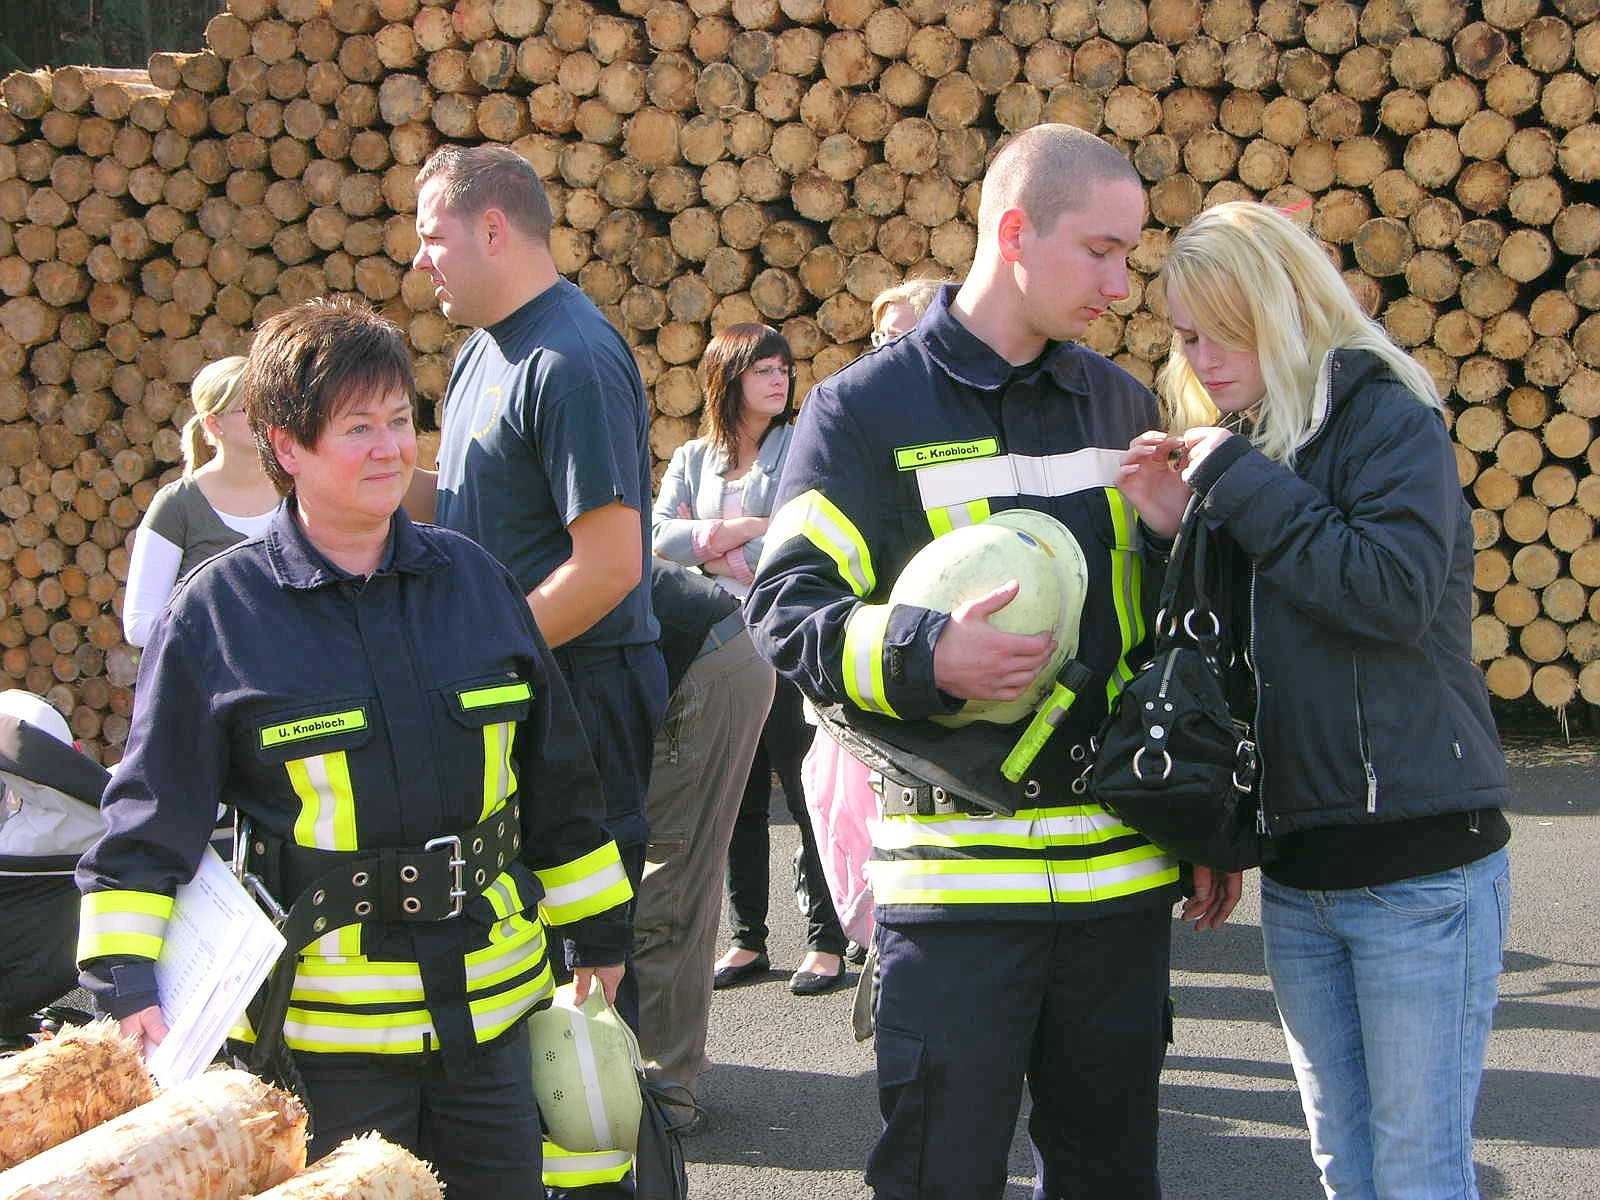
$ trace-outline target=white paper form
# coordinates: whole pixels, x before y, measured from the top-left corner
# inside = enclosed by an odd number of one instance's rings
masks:
[[[211,1062],[232,1027],[266,977],[286,944],[283,937],[250,897],[214,850],[207,848],[193,881],[178,888],[162,951],[155,968],[159,1000],[169,1034],[148,1056],[149,1069],[162,1086],[170,1086],[196,1076]]]

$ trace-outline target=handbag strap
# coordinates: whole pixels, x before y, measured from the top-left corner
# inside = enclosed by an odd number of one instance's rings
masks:
[[[1160,594],[1156,632],[1157,647],[1169,646],[1180,640],[1180,634],[1211,652],[1221,643],[1221,620],[1207,589],[1207,570],[1211,538],[1200,515],[1201,499],[1196,495],[1190,499],[1174,542]]]

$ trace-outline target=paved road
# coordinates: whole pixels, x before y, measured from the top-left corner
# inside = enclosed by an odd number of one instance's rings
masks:
[[[1600,1194],[1600,749],[1593,752],[1538,756],[1557,760],[1515,767],[1512,847],[1514,896],[1507,965],[1476,1126],[1480,1183],[1485,1197],[1562,1200]],[[719,1200],[867,1197],[860,1173],[878,1123],[870,1045],[852,1041],[848,991],[802,1000],[787,993],[787,971],[774,971],[765,981],[717,994],[712,1020],[710,1055],[720,1065],[702,1081],[709,1126],[688,1142],[692,1193]],[[1263,968],[1257,897],[1252,886],[1225,931],[1203,936],[1175,926],[1173,965],[1178,1038],[1168,1057],[1162,1096],[1162,1168],[1167,1199],[1316,1200],[1321,1195],[1307,1147],[1301,1110]],[[800,919],[787,894],[773,899],[773,962],[790,970],[799,958]],[[786,881],[797,834],[775,803],[772,879]],[[1030,1197],[1031,1160],[1020,1137],[1013,1145],[1008,1200]]]

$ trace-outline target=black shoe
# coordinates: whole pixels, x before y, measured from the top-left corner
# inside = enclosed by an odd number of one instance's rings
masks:
[[[797,971],[791,978],[789,987],[792,993],[799,996],[822,994],[840,987],[845,983],[846,973],[842,961],[839,970],[832,975],[823,975],[807,971]]]
[[[860,966],[865,964],[868,952],[866,946],[853,940],[848,942],[843,956],[844,960],[851,965]]]
[[[770,959],[763,953],[743,964],[726,966],[716,969],[713,978],[713,990],[720,990],[741,982],[764,974],[771,969]]]

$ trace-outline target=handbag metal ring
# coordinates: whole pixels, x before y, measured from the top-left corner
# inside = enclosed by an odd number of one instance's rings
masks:
[[[1172,761],[1169,753],[1164,750],[1160,751],[1163,762],[1163,768],[1160,775],[1148,777],[1142,772],[1140,765],[1141,759],[1146,751],[1146,747],[1140,747],[1135,754],[1132,765],[1133,775],[1142,782],[1156,782],[1163,781],[1170,777],[1172,766]]]
[[[1155,621],[1155,627],[1158,632],[1169,638],[1173,637],[1177,634],[1178,623],[1175,615],[1169,616],[1168,610],[1164,608],[1158,611]]]
[[[1196,614],[1196,609],[1190,609],[1185,615],[1183,621],[1183,628],[1190,638],[1198,642],[1201,637],[1193,630],[1192,621]],[[1220,621],[1215,613],[1208,610],[1203,614],[1210,618],[1213,628],[1209,636],[1213,638],[1220,637],[1221,632]]]
[[[1070,783],[1070,790],[1073,795],[1078,796],[1086,795],[1088,790],[1088,783],[1086,777],[1081,776]]]

